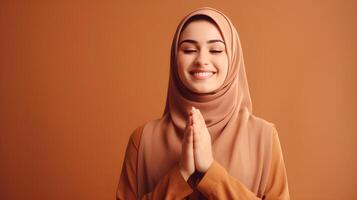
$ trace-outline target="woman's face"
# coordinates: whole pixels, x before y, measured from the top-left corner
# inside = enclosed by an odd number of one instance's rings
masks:
[[[228,69],[228,57],[226,51],[225,44],[218,28],[213,24],[205,20],[197,20],[189,23],[180,35],[177,55],[178,73],[180,79],[187,88],[196,93],[208,93],[214,91],[222,85],[227,75]]]

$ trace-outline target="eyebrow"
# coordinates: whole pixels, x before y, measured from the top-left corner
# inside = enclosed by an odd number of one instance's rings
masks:
[[[194,40],[190,39],[187,39],[182,41],[179,43],[179,47],[182,43],[186,42],[189,43],[197,44],[198,42]],[[206,41],[208,42],[206,43],[211,43],[220,42],[224,44],[225,46],[225,42],[221,40],[215,39],[213,40]]]

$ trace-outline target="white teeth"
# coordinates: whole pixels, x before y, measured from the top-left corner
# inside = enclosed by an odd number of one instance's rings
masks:
[[[203,77],[209,76],[213,74],[212,72],[194,72],[194,76],[198,76]]]

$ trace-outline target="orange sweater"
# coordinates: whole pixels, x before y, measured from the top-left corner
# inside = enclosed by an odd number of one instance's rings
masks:
[[[214,161],[208,170],[203,176],[197,185],[195,186],[186,182],[180,173],[177,165],[173,168],[164,176],[150,193],[144,195],[141,199],[146,200],[153,199],[157,200],[166,199],[208,199],[223,200],[227,199],[248,200],[259,200],[259,198],[237,179],[228,174],[225,168],[216,161]],[[142,132],[142,129],[137,129],[131,136],[127,148],[117,191],[116,198],[118,200],[129,200],[138,199],[137,194],[137,162],[139,145]],[[263,199],[268,200],[290,200],[285,166],[279,139],[276,129],[273,134],[272,159],[270,173],[268,181]]]

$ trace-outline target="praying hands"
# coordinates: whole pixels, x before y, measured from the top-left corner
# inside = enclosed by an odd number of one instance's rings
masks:
[[[205,173],[208,169],[214,160],[213,157],[212,150],[211,137],[206,126],[205,121],[200,111],[196,108],[192,107],[187,120],[182,145],[182,150],[180,164],[180,172],[186,181],[197,169],[198,172]]]

